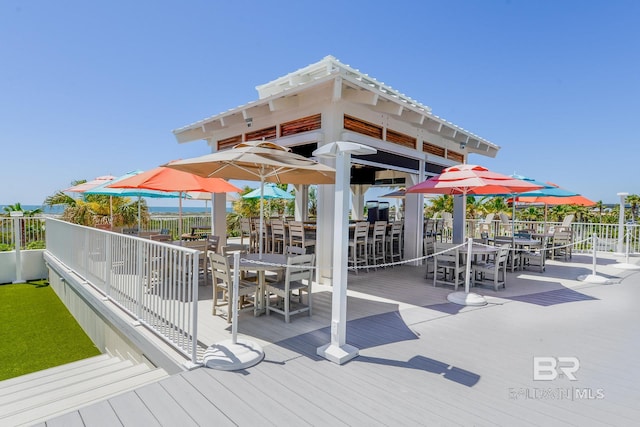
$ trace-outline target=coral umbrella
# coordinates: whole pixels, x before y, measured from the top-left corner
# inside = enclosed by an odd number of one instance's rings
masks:
[[[223,179],[217,178],[206,178],[186,172],[166,167],[161,166],[117,182],[113,184],[107,185],[107,188],[117,188],[151,190],[170,192],[177,192],[180,194],[179,203],[179,233],[182,237],[182,194],[188,192],[226,193],[231,192],[239,192],[240,189]]]

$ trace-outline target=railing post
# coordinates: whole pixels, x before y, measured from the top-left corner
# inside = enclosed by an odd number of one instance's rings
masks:
[[[105,241],[105,273],[105,287],[104,291],[107,297],[111,296],[110,295],[111,281],[111,274],[113,270],[112,261],[112,236],[110,232],[105,232],[106,236]]]
[[[592,254],[593,252],[592,261],[592,275],[596,275],[597,256],[596,253],[597,238],[597,234],[594,233],[592,236]]]
[[[233,261],[233,273],[232,308],[232,344],[236,345],[237,341],[237,331],[238,303],[239,281],[239,267],[240,253],[235,251]],[[215,292],[215,285],[214,290]]]
[[[143,242],[141,239],[136,242],[137,254],[137,273],[138,279],[137,281],[136,314],[137,319],[140,319],[142,314],[142,306],[143,290],[144,286],[143,282],[144,278],[144,267],[143,246]]]
[[[22,241],[21,236],[23,213],[22,211],[13,211],[9,214],[13,219],[14,238],[15,260],[16,266],[15,281],[12,283],[22,283],[22,272],[21,249]]]
[[[192,266],[194,279],[192,283],[192,299],[191,304],[192,308],[192,329],[191,352],[191,361],[194,366],[197,365],[197,354],[198,332],[198,307],[199,271],[199,261],[200,253],[198,253],[193,257],[194,261]],[[207,274],[205,270],[205,276]],[[214,293],[215,291],[215,285],[214,287]]]

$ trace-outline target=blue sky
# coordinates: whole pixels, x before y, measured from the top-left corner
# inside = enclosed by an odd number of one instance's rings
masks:
[[[0,204],[41,204],[46,197],[76,181],[106,174],[120,175],[135,169],[149,169],[170,160],[206,154],[209,150],[204,141],[178,145],[171,130],[257,99],[255,87],[331,55],[430,107],[434,113],[502,147],[496,159],[473,156],[468,160],[505,174],[516,173],[557,184],[604,203],[618,203],[617,191],[640,195],[639,138],[635,130],[640,116],[640,2],[611,0],[595,1],[492,0],[478,1],[303,1],[88,1],[6,0],[0,3],[0,137],[3,141]]]

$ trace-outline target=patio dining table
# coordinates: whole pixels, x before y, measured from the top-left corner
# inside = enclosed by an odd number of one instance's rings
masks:
[[[266,272],[280,272],[284,270],[287,262],[287,256],[283,254],[271,253],[263,253],[260,257],[259,253],[240,254],[240,262],[239,266],[240,270],[245,272],[254,271],[258,273],[258,289],[255,303],[257,308],[254,312],[256,315],[264,313],[266,309],[265,291],[266,279]]]
[[[521,265],[515,261],[519,258],[516,253],[525,249],[538,248],[542,246],[542,241],[534,238],[505,236],[499,236],[494,239],[495,245],[507,243],[512,245],[511,252],[511,268],[512,272],[516,269],[520,269]]]

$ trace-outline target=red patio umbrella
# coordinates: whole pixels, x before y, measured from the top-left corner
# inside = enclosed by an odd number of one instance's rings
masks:
[[[445,168],[441,173],[407,189],[405,193],[424,193],[433,194],[466,195],[509,194],[518,193],[530,191],[542,188],[542,186],[494,172],[490,171],[486,168],[478,165],[462,164]]]
[[[161,166],[106,186],[112,188],[133,188],[183,193],[190,192],[223,193],[242,191],[232,184],[225,180],[220,178],[207,178],[167,167]],[[179,198],[179,232],[182,236],[182,197]]]
[[[481,194],[514,194],[539,189],[543,186],[490,171],[486,168],[478,165],[461,164],[445,168],[442,173],[407,189],[405,193],[416,193],[462,195],[463,196]],[[486,305],[484,298],[469,292],[469,275],[471,254],[467,258],[467,269],[465,277],[465,292],[455,292],[447,298],[452,302],[465,305]]]

